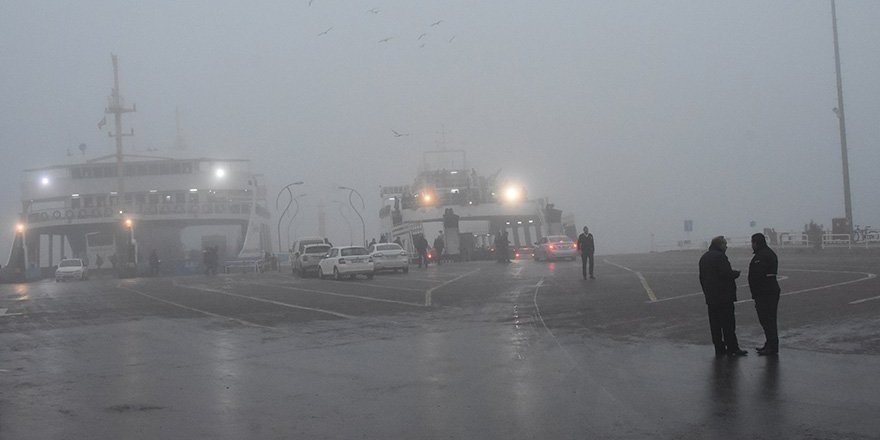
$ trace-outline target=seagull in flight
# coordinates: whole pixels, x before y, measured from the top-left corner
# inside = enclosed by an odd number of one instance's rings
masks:
[[[409,133],[400,133],[392,129],[391,131],[393,132],[395,138],[396,137],[400,137],[409,136]]]
[[[439,20],[435,22],[430,25],[431,27],[438,26],[443,22],[443,20]]]
[[[332,27],[331,27],[324,31],[323,31],[316,35],[319,36],[326,35],[328,33],[334,28]]]
[[[381,10],[377,8],[373,8],[366,11],[367,13],[378,14],[382,11]]]
[[[451,42],[457,37],[454,35],[448,40],[449,43],[453,43]]]
[[[381,43],[384,43],[389,41],[394,38],[392,37],[389,37],[382,39],[377,42]]]
[[[416,39],[419,40],[420,40],[427,35],[427,33],[423,33]]]
[[[308,2],[308,6],[311,6],[314,0],[309,0]]]

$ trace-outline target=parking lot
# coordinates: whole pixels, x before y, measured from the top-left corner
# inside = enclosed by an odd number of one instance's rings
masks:
[[[581,280],[579,262],[536,262],[526,259],[507,264],[488,262],[457,263],[341,281],[293,277],[289,271],[210,276],[115,279],[98,277],[82,282],[0,285],[0,437],[5,438],[643,438],[877,438],[880,398],[871,379],[880,366],[880,253],[841,251],[781,251],[780,356],[714,360],[696,269],[699,251],[597,257],[596,280]],[[746,349],[763,341],[746,286],[741,288],[737,310],[738,334]],[[733,267],[746,269],[749,253],[731,249]]]

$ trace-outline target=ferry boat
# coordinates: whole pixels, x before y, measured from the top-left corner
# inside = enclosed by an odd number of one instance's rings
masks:
[[[531,199],[523,186],[515,181],[499,179],[500,170],[489,176],[480,176],[475,169],[467,166],[466,152],[461,150],[425,151],[417,177],[411,185],[382,186],[379,193],[384,203],[379,213],[382,234],[386,241],[400,241],[413,254],[413,238],[422,234],[430,243],[443,232],[445,244],[444,257],[451,260],[464,260],[490,257],[495,237],[507,231],[511,247],[530,247],[544,236],[565,234],[573,237],[577,236],[574,216],[564,214],[545,198]]]
[[[256,257],[271,249],[270,212],[267,208],[265,183],[262,175],[253,171],[249,160],[205,157],[184,159],[159,156],[123,154],[121,137],[133,135],[122,131],[121,115],[136,109],[125,107],[119,94],[117,61],[114,55],[114,88],[105,113],[115,116],[116,154],[96,158],[79,163],[49,166],[24,170],[21,185],[22,210],[9,262],[0,274],[3,280],[19,281],[44,276],[64,257],[83,258],[92,269],[115,269],[120,276],[142,273],[151,253],[155,251],[160,259],[163,273],[178,273],[197,270],[201,263],[203,249],[216,250],[220,259]]]

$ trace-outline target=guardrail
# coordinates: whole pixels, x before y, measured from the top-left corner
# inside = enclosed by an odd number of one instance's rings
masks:
[[[180,216],[190,218],[196,218],[202,215],[230,214],[235,215],[251,215],[251,204],[240,202],[208,202],[206,203],[175,203],[139,204],[132,207],[128,212],[140,217],[159,216]],[[28,223],[33,224],[56,221],[69,221],[87,219],[118,218],[119,207],[102,206],[104,207],[95,207],[74,209],[68,208],[35,210],[28,213]]]
[[[263,259],[258,259],[256,260],[230,260],[224,262],[224,273],[229,274],[236,270],[234,269],[239,269],[243,272],[252,271],[256,273],[262,273],[265,267],[265,263]]]

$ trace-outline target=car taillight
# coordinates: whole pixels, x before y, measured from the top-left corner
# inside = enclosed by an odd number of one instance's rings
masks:
[[[575,243],[573,243],[573,249],[577,249],[577,244]]]
[[[554,250],[555,248],[555,246],[554,245],[550,245],[548,246],[550,250]]]
[[[341,257],[338,261],[339,264],[344,264],[347,262],[342,258]]]

